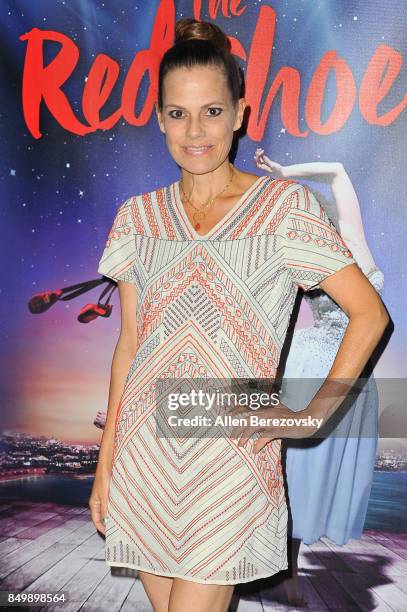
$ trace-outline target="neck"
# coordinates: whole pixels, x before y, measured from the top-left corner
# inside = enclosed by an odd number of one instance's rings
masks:
[[[232,165],[227,158],[218,168],[210,172],[202,174],[195,174],[183,169],[181,179],[183,188],[186,194],[190,196],[194,201],[201,202],[205,202],[212,198],[224,188],[226,184],[230,181],[232,168]]]

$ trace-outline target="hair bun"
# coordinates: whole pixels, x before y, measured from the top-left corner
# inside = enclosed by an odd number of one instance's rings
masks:
[[[215,46],[226,52],[230,51],[230,46],[228,38],[220,28],[214,24],[207,22],[203,22],[190,18],[184,18],[177,21],[175,25],[175,44],[177,44],[192,40],[206,40],[211,42]]]

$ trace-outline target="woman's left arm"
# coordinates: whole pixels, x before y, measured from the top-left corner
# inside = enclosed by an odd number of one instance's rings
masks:
[[[287,438],[305,438],[311,436],[322,427],[342,403],[359,377],[388,324],[389,318],[385,307],[377,292],[355,262],[344,267],[320,282],[319,286],[337,303],[347,316],[349,321],[334,361],[323,384],[305,409],[294,412],[286,406],[280,404],[271,408],[256,410],[257,417],[273,418],[273,425],[261,426],[256,425],[250,426],[240,425],[233,428],[232,438],[240,438],[237,446],[244,446],[254,432],[261,432],[253,447],[255,453],[259,452],[267,443],[274,439]],[[289,421],[295,421],[294,417],[304,424],[287,425]]]
[[[317,418],[323,418],[325,422],[335,411],[343,401],[348,392],[360,375],[372,353],[382,336],[389,322],[387,311],[380,297],[374,288],[355,263],[344,268],[320,282],[319,286],[336,302],[349,318],[348,324],[334,361],[325,381],[307,407],[303,412]]]

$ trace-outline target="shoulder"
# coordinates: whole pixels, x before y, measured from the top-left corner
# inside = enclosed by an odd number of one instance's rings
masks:
[[[281,194],[282,197],[287,198],[294,195],[298,196],[302,196],[306,195],[307,186],[295,180],[284,178],[275,179],[276,183],[276,186]]]
[[[175,187],[175,181],[167,185],[159,186],[149,191],[145,191],[132,196],[121,205],[125,208],[130,207],[137,208],[141,207],[145,207],[152,203],[161,201],[164,197],[168,197],[168,195]]]
[[[262,198],[268,205],[272,204],[272,209],[275,214],[278,210],[280,214],[285,215],[292,208],[297,208],[301,206],[300,202],[307,198],[306,187],[300,183],[294,180],[283,178],[273,178],[267,174],[262,177],[260,193],[263,197]]]
[[[175,183],[170,184],[158,187],[149,191],[144,191],[130,196],[119,205],[115,219],[114,229],[128,228],[127,231],[132,231],[134,234],[148,236],[152,235],[157,237],[160,231],[158,227],[163,220],[167,218],[168,203],[175,197],[172,192],[175,188]]]
[[[117,208],[117,215],[121,216],[128,214],[133,210],[150,202],[158,197],[173,186],[173,183],[167,186],[161,186],[149,191],[137,193],[128,197],[119,204]]]
[[[283,178],[274,178],[269,175],[263,175],[258,177],[258,180],[262,179],[264,188],[272,191],[278,193],[279,197],[284,198],[289,196],[294,193],[299,192],[304,189],[304,185],[294,180]]]
[[[131,213],[133,202],[134,195],[121,202],[117,207],[112,227],[112,230],[128,225],[131,221]]]
[[[306,185],[294,180],[281,178],[276,180],[274,187],[274,191],[282,212],[295,214],[301,211],[320,216],[324,216],[324,208],[310,188]]]
[[[286,234],[292,227],[302,223],[316,219],[319,220],[324,217],[324,210],[309,188],[298,181],[284,178],[273,178],[268,175],[265,175],[258,193],[259,197],[259,210],[262,218],[265,222],[267,226],[267,233],[275,233]]]

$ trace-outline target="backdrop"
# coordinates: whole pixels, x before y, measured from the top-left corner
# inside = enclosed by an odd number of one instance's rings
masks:
[[[3,494],[43,500],[38,482],[14,480],[25,473],[54,476],[61,471],[85,475],[93,472],[101,434],[99,412],[106,409],[111,360],[119,329],[120,313],[117,289],[110,298],[113,308],[109,317],[88,315],[106,285],[83,285],[87,281],[99,279],[97,267],[117,206],[130,196],[178,180],[180,171],[169,156],[154,114],[157,68],[162,53],[173,43],[174,21],[184,15],[214,21],[226,31],[246,76],[246,97],[251,109],[246,135],[240,140],[235,164],[241,169],[259,174],[252,156],[260,145],[273,160],[285,165],[319,161],[342,162],[359,200],[367,241],[377,266],[384,274],[385,284],[382,296],[394,324],[393,334],[374,371],[377,377],[404,378],[407,357],[406,272],[406,195],[405,66],[406,4],[404,0],[326,1],[163,0],[102,2],[98,0],[42,0],[41,4],[28,1],[1,2],[2,78],[2,262],[3,278],[0,301],[2,332],[2,443]],[[394,486],[397,493],[388,506],[381,499],[373,515],[370,507],[370,524],[394,528],[393,514],[398,517],[404,489],[400,474],[406,467],[404,440],[394,439],[381,446],[380,470],[397,472],[391,485],[375,482],[377,500]],[[91,480],[82,488],[65,484],[62,493],[55,479],[46,492],[55,499],[86,502]],[[311,325],[311,313],[303,299],[297,326]],[[308,183],[332,202],[330,185]]]

